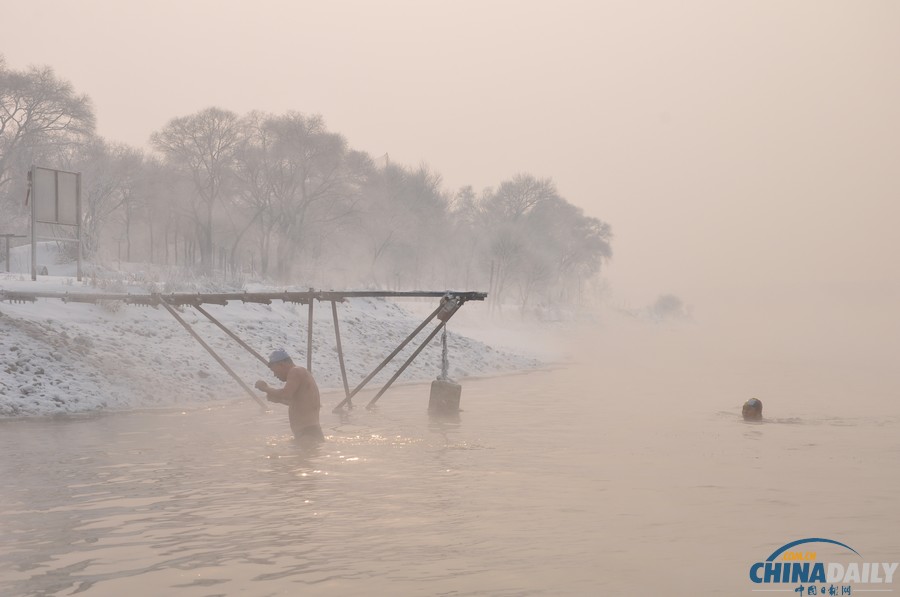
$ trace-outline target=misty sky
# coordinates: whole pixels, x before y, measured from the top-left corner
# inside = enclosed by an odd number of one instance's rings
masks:
[[[615,256],[608,272],[618,300],[641,304],[670,291],[697,305],[748,293],[758,297],[857,290],[866,296],[899,297],[900,215],[900,4],[892,0],[857,2],[812,1],[678,2],[366,1],[344,2],[196,0],[186,1],[32,0],[3,10],[1,49],[10,68],[47,64],[94,100],[101,136],[141,147],[170,119],[214,105],[241,113],[254,109],[322,114],[331,129],[347,136],[350,146],[412,166],[424,161],[443,175],[446,187],[494,185],[520,171],[555,179],[562,196],[613,226]]]

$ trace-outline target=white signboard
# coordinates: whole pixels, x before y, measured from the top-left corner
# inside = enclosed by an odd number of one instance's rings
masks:
[[[78,246],[77,278],[81,281],[81,174],[41,167],[32,166],[31,173],[32,221],[32,280],[36,279],[37,266],[36,259],[38,238],[36,235],[38,223],[71,226],[76,228],[75,238],[45,238],[41,240],[54,240],[64,242],[76,242]]]
[[[44,223],[79,226],[79,175],[75,173],[55,170],[38,167],[34,167],[32,179],[32,194],[34,202],[34,214],[36,221]]]

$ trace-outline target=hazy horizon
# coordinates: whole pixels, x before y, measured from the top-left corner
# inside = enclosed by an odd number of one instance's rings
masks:
[[[900,53],[900,4],[881,2],[851,5],[834,2],[641,3],[437,2],[242,3],[202,0],[189,3],[37,0],[5,31],[1,51],[11,68],[46,64],[93,100],[101,136],[140,147],[169,120],[214,105],[240,113],[254,111],[318,113],[355,148],[411,166],[424,162],[441,174],[448,191],[470,183],[477,191],[521,172],[554,179],[563,197],[613,226],[613,257],[607,269],[614,301],[642,306],[661,293],[675,293],[698,311],[730,301],[797,303],[819,295],[842,305],[894,301],[900,294],[896,260],[900,244],[893,229],[900,212],[895,165],[900,157],[900,79],[893,61]]]
[[[6,12],[0,53],[12,71],[45,64],[93,101],[99,136],[142,148],[170,121],[214,106],[232,111],[317,114],[353,148],[414,169],[423,162],[443,177],[443,190],[496,186],[520,173],[555,180],[559,196],[612,226],[612,257],[599,279],[589,277],[609,238],[556,198],[523,208],[537,183],[482,201],[483,213],[449,212],[431,180],[386,168],[333,188],[327,171],[355,173],[342,149],[310,170],[312,141],[275,121],[272,145],[257,136],[238,165],[252,172],[232,188],[265,201],[252,206],[206,192],[222,223],[196,215],[203,188],[177,169],[153,171],[146,194],[135,246],[155,238],[148,251],[130,253],[131,221],[109,223],[108,252],[91,255],[119,272],[97,276],[98,288],[218,290],[232,285],[227,268],[213,268],[213,240],[229,240],[235,286],[359,284],[374,288],[458,284],[492,294],[463,308],[450,324],[449,374],[463,385],[460,414],[427,416],[428,383],[446,367],[436,339],[375,408],[334,411],[351,379],[361,379],[434,306],[426,302],[355,302],[340,307],[340,326],[326,305],[212,305],[210,311],[264,353],[280,345],[309,359],[322,392],[321,425],[328,440],[310,452],[294,444],[285,408],[264,414],[234,399],[241,391],[165,312],[115,301],[3,304],[0,322],[0,398],[5,404],[0,521],[0,581],[16,593],[160,594],[344,594],[567,595],[742,594],[757,591],[803,592],[803,585],[751,583],[755,563],[781,546],[837,540],[859,564],[896,562],[900,406],[900,234],[900,2],[760,1],[456,1],[34,0]],[[192,309],[184,314],[247,382],[271,373]],[[57,264],[34,283],[23,273],[3,274],[7,288],[73,289],[74,264]],[[347,226],[327,225],[328,208],[307,219],[306,183],[322,181],[319,207],[347,203]],[[775,565],[852,559],[828,544],[815,553],[786,551]],[[891,591],[888,585],[850,576],[837,592]],[[740,406],[751,397],[764,402],[764,421],[743,421]],[[585,287],[609,291],[580,312]],[[158,143],[174,166],[191,162],[180,153]],[[300,391],[290,409],[312,413]],[[800,574],[810,593],[826,588]],[[65,412],[98,412],[105,416],[53,416]],[[403,354],[377,375],[391,375]]]

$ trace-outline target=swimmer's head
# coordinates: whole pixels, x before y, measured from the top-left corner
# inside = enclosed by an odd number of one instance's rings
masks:
[[[280,348],[275,350],[269,355],[268,364],[271,367],[277,363],[285,361],[290,360],[290,357],[286,350]]]
[[[755,398],[751,398],[744,403],[742,409],[742,415],[745,421],[758,421],[762,420],[762,402]]]
[[[294,365],[292,360],[287,352],[283,349],[277,349],[270,354],[268,362],[269,367],[277,378],[282,381],[286,381],[288,374]]]

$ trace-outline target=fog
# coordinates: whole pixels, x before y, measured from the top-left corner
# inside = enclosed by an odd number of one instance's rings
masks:
[[[170,119],[213,105],[238,112],[295,110],[323,116],[330,129],[344,135],[352,147],[408,165],[427,163],[450,191],[469,184],[477,191],[523,171],[555,180],[562,197],[612,226],[614,257],[604,266],[612,305],[639,308],[663,293],[674,293],[690,306],[695,319],[726,335],[722,341],[773,348],[880,355],[895,347],[900,286],[896,163],[900,157],[900,78],[894,65],[900,52],[900,8],[894,3],[791,2],[588,3],[498,2],[190,2],[122,3],[103,0],[76,3],[37,0],[5,28],[2,49],[9,65],[47,64],[93,99],[101,136],[142,148]]]
[[[42,461],[57,463],[66,489],[69,466],[102,489],[91,458],[131,471],[119,499],[168,462],[160,500],[180,490],[180,455],[199,427],[196,483],[210,483],[209,499],[164,511],[162,537],[195,511],[202,536],[232,513],[232,495],[281,530],[282,506],[223,482],[222,467],[241,461],[238,477],[264,493],[283,490],[298,517],[279,538],[286,558],[232,568],[227,579],[239,588],[295,565],[298,529],[321,552],[323,577],[303,585],[322,594],[347,593],[353,579],[390,583],[387,567],[421,563],[404,577],[411,594],[426,586],[468,593],[588,594],[611,569],[612,593],[635,593],[632,581],[647,578],[647,587],[690,594],[750,591],[745,563],[792,538],[840,536],[886,562],[897,561],[896,468],[900,345],[900,177],[900,4],[893,1],[490,1],[183,1],[34,0],[19,7],[4,6],[0,53],[10,71],[45,64],[93,101],[97,135],[160,155],[178,144],[162,133],[177,119],[215,107],[243,117],[256,111],[277,116],[284,131],[306,116],[321,115],[340,159],[360,158],[342,146],[367,153],[365,190],[351,200],[355,222],[333,228],[354,241],[335,247],[337,231],[289,221],[282,239],[312,234],[332,259],[311,260],[313,283],[360,279],[338,268],[343,261],[368,264],[374,286],[441,286],[443,274],[496,296],[495,246],[513,237],[507,257],[560,248],[585,221],[562,198],[599,224],[580,248],[603,267],[553,271],[519,271],[519,293],[500,311],[490,300],[454,319],[455,332],[568,365],[528,375],[467,380],[460,421],[423,423],[421,387],[407,386],[380,414],[324,415],[329,439],[322,458],[299,457],[284,437],[284,420],[250,420],[235,408],[206,413],[97,419],[100,430],[131,442],[120,458],[88,437],[86,464],[58,461],[59,448],[42,440],[58,424],[76,446],[92,433],[64,420],[8,429],[9,446],[24,445],[17,506],[36,499],[55,511],[55,496],[45,497]],[[177,209],[198,193],[187,176],[141,216],[151,223],[150,263],[193,260],[193,225]],[[264,553],[273,533],[255,519],[243,521],[251,549],[239,540],[185,566],[218,573],[245,553]],[[237,229],[262,214],[222,208],[214,215],[224,243],[269,256],[268,234]],[[530,298],[554,322],[539,327],[519,316],[535,286],[553,287],[563,299],[593,291],[589,318]],[[122,533],[141,533],[161,592],[171,588],[170,553],[156,554],[157,521],[137,510]],[[522,190],[552,189],[532,228],[504,202],[504,183]],[[56,536],[56,519],[21,522],[27,562]],[[481,202],[477,227],[458,208],[447,220],[436,218],[466,185]],[[763,400],[767,425],[744,424],[737,414],[750,396]],[[374,266],[395,232],[411,231],[393,261]],[[317,253],[301,243],[286,247],[278,268]],[[432,201],[419,219],[402,217],[423,195]],[[154,456],[159,437],[172,436],[173,456]],[[386,198],[388,185],[405,172],[413,182]],[[105,250],[122,252],[122,237],[107,236]],[[12,580],[26,588],[34,580],[24,567]],[[222,452],[218,424],[236,442]],[[313,577],[300,565],[292,573],[299,583]],[[98,561],[117,562],[113,543]],[[9,205],[22,203],[0,180]],[[420,265],[419,254],[445,258]],[[370,501],[386,510],[369,516]],[[311,482],[297,494],[294,481]]]

